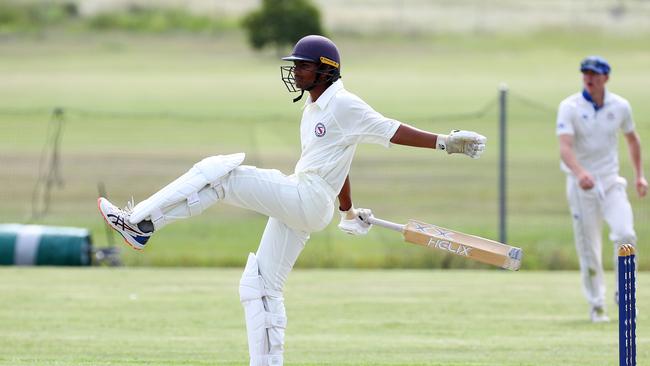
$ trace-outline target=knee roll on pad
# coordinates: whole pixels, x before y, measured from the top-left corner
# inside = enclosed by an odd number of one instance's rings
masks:
[[[281,292],[265,288],[264,283],[260,275],[256,258],[254,254],[250,253],[239,287],[240,300],[244,308],[248,337],[250,362],[250,366],[281,366],[283,362],[284,335],[287,321]]]
[[[201,202],[202,195],[198,193],[205,187],[210,185],[223,199],[223,189],[220,183],[220,179],[242,163],[245,157],[244,153],[237,154],[213,156],[204,159],[197,163],[187,172],[151,196],[134,207],[129,219],[132,224],[137,224],[151,215],[153,221],[162,218],[164,209],[179,202],[186,200],[191,216],[199,214],[210,205]]]
[[[205,158],[193,166],[204,175],[209,182],[215,181],[241,164],[245,158],[245,153],[236,153],[236,154],[212,156]]]

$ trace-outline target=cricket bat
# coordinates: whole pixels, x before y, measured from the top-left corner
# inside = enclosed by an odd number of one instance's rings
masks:
[[[515,271],[519,270],[523,254],[522,249],[495,241],[414,220],[409,220],[407,224],[403,225],[384,220],[371,216],[366,221],[371,224],[401,232],[407,242],[443,251],[484,263]]]

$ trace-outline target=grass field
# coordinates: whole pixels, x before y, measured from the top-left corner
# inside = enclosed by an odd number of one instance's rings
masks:
[[[613,365],[617,363],[617,316],[612,294],[613,273],[606,274],[611,324],[591,324],[576,271],[541,272],[535,269],[577,269],[554,132],[555,108],[562,98],[580,89],[579,60],[587,54],[603,54],[614,65],[610,87],[631,101],[639,133],[644,141],[650,136],[650,106],[647,102],[650,56],[646,34],[543,32],[530,34],[476,34],[363,37],[333,35],[342,52],[344,84],[384,114],[437,133],[455,128],[474,129],[488,136],[488,149],[481,161],[400,147],[360,146],[351,173],[355,204],[372,208],[378,216],[397,221],[415,218],[492,238],[497,237],[497,88],[503,81],[510,87],[508,156],[509,242],[525,248],[524,268],[519,272],[477,270],[481,265],[402,244],[398,234],[375,229],[364,238],[349,237],[336,230],[336,220],[324,232],[314,233],[287,282],[285,294],[288,317],[286,365],[519,365]],[[34,36],[0,37],[0,222],[29,222],[32,198],[52,110],[60,106],[65,111],[60,163],[65,185],[53,191],[50,213],[32,223],[89,227],[98,246],[109,243],[95,205],[98,183],[103,183],[113,201],[142,200],[205,156],[246,151],[248,164],[290,172],[299,156],[298,124],[301,111],[281,84],[276,53],[251,53],[240,33],[232,32],[213,37],[181,35],[63,34],[55,32]],[[157,235],[143,254],[125,249],[123,258],[130,268],[57,269],[0,267],[0,365],[93,365],[244,365],[247,358],[245,327],[237,287],[242,268],[154,268],[150,266],[243,266],[247,252],[255,250],[266,219],[254,213],[219,205],[196,218],[171,225]],[[639,276],[638,365],[648,364],[650,291],[646,290],[647,271]],[[641,254],[650,248],[650,200],[638,200],[630,190]],[[467,267],[471,270],[389,270],[389,268]],[[631,179],[628,155],[621,145],[622,174]],[[650,256],[640,255],[641,269],[650,269]],[[304,267],[342,267],[334,270],[308,269]]]
[[[63,188],[53,190],[51,213],[36,223],[89,227],[97,243],[105,244],[104,227],[95,207],[98,182],[103,182],[114,202],[123,203],[132,196],[140,201],[207,155],[246,151],[248,164],[290,172],[299,156],[298,125],[301,106],[292,104],[279,78],[279,61],[274,53],[252,53],[238,32],[217,37],[104,35],[66,35],[54,33],[36,37],[6,37],[0,41],[0,123],[3,131],[0,135],[0,222],[25,222],[29,220],[32,196],[51,110],[63,106],[66,117],[61,149]],[[355,204],[372,208],[378,216],[397,221],[415,218],[492,238],[497,237],[497,87],[502,81],[510,85],[508,157],[509,241],[526,249],[524,269],[572,269],[577,267],[554,133],[555,107],[562,98],[580,89],[579,61],[585,54],[605,54],[614,66],[610,88],[631,100],[640,136],[650,136],[650,105],[646,104],[650,54],[645,35],[572,34],[548,32],[524,35],[439,35],[415,37],[358,38],[334,37],[342,50],[344,84],[386,115],[435,132],[446,132],[453,128],[474,129],[488,136],[488,151],[480,161],[396,146],[388,150],[373,146],[360,146],[351,174]],[[242,265],[248,251],[255,250],[266,219],[256,214],[222,206],[209,210],[200,217],[169,226],[154,239],[144,256],[126,252],[125,259],[129,265]],[[402,245],[399,236],[376,229],[366,238],[349,238],[336,229],[336,220],[324,232],[315,233],[297,265],[301,267],[437,267],[474,265]],[[648,200],[632,198],[642,252],[650,236]],[[627,153],[621,145],[623,174],[631,179]],[[488,105],[492,106],[477,118],[468,115]],[[641,268],[650,268],[650,257],[641,256]]]
[[[617,311],[612,296],[608,296],[612,323],[590,324],[580,290],[578,272],[539,272],[404,270],[297,270],[290,276],[285,293],[288,317],[285,365],[465,365],[606,366],[618,364]],[[99,366],[106,365],[246,365],[247,353],[245,326],[237,292],[240,269],[108,269],[0,268],[0,290],[4,295],[0,310],[0,365],[14,366],[33,365]],[[638,324],[638,366],[649,365],[650,328],[648,315],[649,291],[640,291],[637,302],[640,309]],[[647,273],[641,273],[639,283],[647,281]],[[612,287],[613,275],[607,273],[608,285]]]

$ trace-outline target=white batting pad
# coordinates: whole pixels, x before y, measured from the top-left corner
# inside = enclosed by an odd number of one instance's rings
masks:
[[[286,317],[282,294],[265,288],[258,267],[257,260],[254,254],[250,252],[244,272],[240,281],[240,300],[244,308],[248,338],[250,362],[250,366],[283,366],[283,351],[286,322]]]
[[[202,211],[201,207],[206,205],[200,205],[198,192],[207,185],[218,184],[219,179],[231,171],[242,163],[245,157],[245,153],[238,153],[236,154],[212,156],[204,159],[197,163],[187,172],[151,196],[134,207],[129,219],[132,224],[137,224],[153,214],[162,215],[159,213],[166,208],[182,201],[187,201],[190,211],[192,215],[198,214]]]

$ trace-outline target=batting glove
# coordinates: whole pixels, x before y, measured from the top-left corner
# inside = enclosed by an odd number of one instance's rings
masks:
[[[352,206],[349,210],[345,211],[339,211],[341,216],[341,220],[338,226],[340,230],[351,235],[363,235],[367,234],[370,229],[372,225],[367,223],[367,219],[372,216],[372,211],[369,209],[359,208],[355,208]]]
[[[449,154],[458,153],[462,153],[476,159],[480,157],[484,152],[487,139],[486,137],[472,131],[456,130],[452,130],[449,135],[438,135],[437,140],[437,149],[444,150]]]

